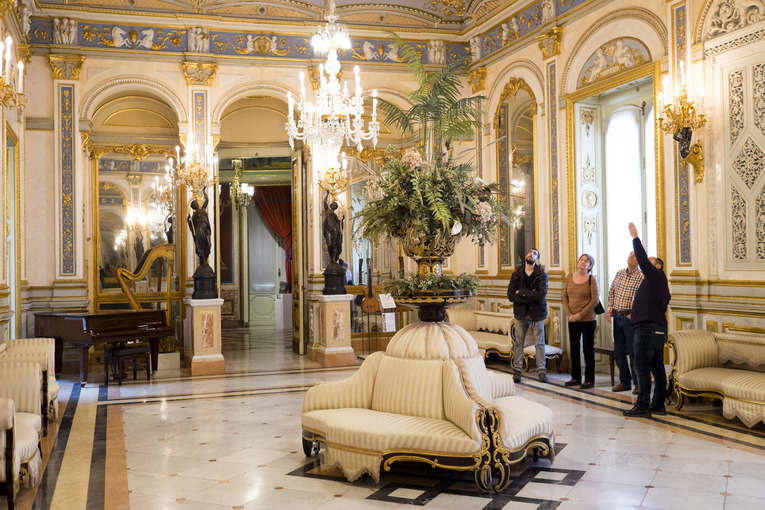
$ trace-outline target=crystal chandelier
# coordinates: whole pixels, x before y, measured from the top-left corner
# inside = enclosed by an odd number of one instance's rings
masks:
[[[318,29],[312,40],[312,45],[316,54],[327,54],[327,61],[319,67],[320,86],[316,94],[316,103],[306,101],[304,79],[304,74],[300,72],[301,94],[297,101],[288,92],[288,121],[285,126],[289,137],[290,145],[293,150],[295,140],[306,141],[311,147],[320,144],[340,147],[343,143],[355,145],[358,150],[362,150],[362,141],[369,140],[376,146],[380,125],[376,120],[377,92],[373,93],[372,119],[365,132],[362,116],[364,112],[364,103],[361,93],[359,67],[355,67],[355,88],[353,96],[349,94],[347,81],[342,89],[338,77],[341,67],[337,53],[337,49],[350,49],[350,41],[346,26],[335,24],[334,1],[330,1],[327,25]],[[299,116],[295,118],[295,102]]]
[[[240,159],[231,160],[235,170],[235,177],[230,189],[230,193],[231,201],[236,209],[238,210],[254,205],[252,200],[255,188],[247,183],[241,183],[242,175],[242,160]]]

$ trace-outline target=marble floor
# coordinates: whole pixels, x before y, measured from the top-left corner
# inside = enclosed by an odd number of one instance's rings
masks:
[[[16,502],[21,509],[273,509],[346,509],[418,507],[429,509],[507,509],[518,510],[567,509],[610,510],[631,509],[760,510],[765,508],[765,428],[760,424],[752,430],[722,418],[720,408],[707,404],[688,404],[680,413],[671,408],[666,416],[626,419],[621,412],[632,406],[632,394],[612,394],[610,376],[598,373],[596,388],[587,391],[563,387],[566,374],[549,373],[550,384],[539,383],[533,373],[518,386],[518,394],[551,407],[554,413],[557,449],[554,463],[528,460],[514,469],[509,487],[500,495],[479,494],[470,476],[417,465],[397,465],[377,483],[367,478],[349,484],[337,471],[324,469],[319,458],[305,458],[301,444],[300,413],[304,391],[317,382],[344,379],[353,374],[355,367],[326,369],[291,352],[291,333],[252,328],[224,331],[225,375],[191,378],[182,371],[160,371],[152,381],[128,381],[121,387],[91,382],[82,388],[66,373],[61,381],[61,418],[43,441],[45,471],[37,487],[22,487]],[[489,360],[489,369],[510,371],[506,362]]]

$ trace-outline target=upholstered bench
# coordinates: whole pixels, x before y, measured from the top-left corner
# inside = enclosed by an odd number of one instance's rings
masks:
[[[729,419],[738,418],[748,427],[752,427],[759,422],[765,422],[765,336],[750,334],[726,333],[715,333],[703,330],[682,330],[670,334],[668,343],[671,356],[671,371],[669,381],[673,394],[677,399],[676,407],[679,411],[684,406],[684,397],[706,396],[722,400],[722,414]]]
[[[459,325],[470,333],[484,357],[494,353],[503,358],[512,358],[512,342],[511,335],[513,320],[513,316],[510,314],[477,310],[454,308],[449,308],[447,312],[447,320],[451,323]]]
[[[303,405],[302,420],[304,453],[310,457],[321,443],[325,445],[325,463],[331,467],[339,467],[350,482],[366,473],[379,482],[380,466],[387,472],[396,461],[417,461],[447,469],[472,471],[477,485],[484,491],[500,490],[508,484],[510,463],[522,461],[527,455],[552,459],[554,442],[552,413],[546,406],[513,396],[515,389],[511,375],[487,371],[474,338],[461,327],[445,322],[411,324],[400,331],[391,339],[387,351],[370,354],[352,377],[343,381],[320,384],[308,390]]]
[[[545,344],[544,349],[547,367],[551,361],[555,361],[556,367],[556,371],[560,374],[560,361],[562,357],[562,348]],[[529,345],[524,348],[524,370],[528,372],[529,370],[529,361],[536,358],[536,345]]]

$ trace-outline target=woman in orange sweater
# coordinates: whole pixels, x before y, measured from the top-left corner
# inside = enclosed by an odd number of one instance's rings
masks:
[[[599,291],[597,279],[591,277],[591,272],[595,262],[590,254],[582,254],[578,260],[576,271],[568,275],[563,290],[563,307],[568,319],[568,324],[571,360],[571,380],[566,382],[565,386],[581,385],[580,389],[588,389],[593,387],[595,382],[594,361],[594,335],[596,327],[596,314],[594,309],[599,301]],[[585,377],[582,383],[580,353],[580,338],[585,361]]]

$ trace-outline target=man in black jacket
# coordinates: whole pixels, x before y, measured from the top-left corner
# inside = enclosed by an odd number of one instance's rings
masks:
[[[533,247],[525,256],[525,264],[519,265],[511,277],[508,287],[508,299],[512,302],[515,320],[515,342],[513,348],[513,377],[515,382],[520,382],[523,366],[524,357],[523,350],[526,343],[536,345],[536,362],[538,377],[541,382],[547,382],[544,333],[544,320],[547,316],[546,297],[548,289],[548,277],[542,266],[538,264],[539,258],[539,251]]]
[[[666,414],[665,403],[667,394],[666,383],[666,375],[663,358],[668,333],[666,315],[667,306],[671,298],[663,261],[656,257],[648,257],[638,235],[636,227],[633,223],[629,223],[629,230],[632,237],[635,256],[644,275],[644,279],[634,297],[630,318],[634,333],[634,351],[639,390],[637,401],[633,408],[622,413],[634,417],[645,416],[649,417],[653,414]],[[653,401],[651,399],[651,375],[654,379]]]

